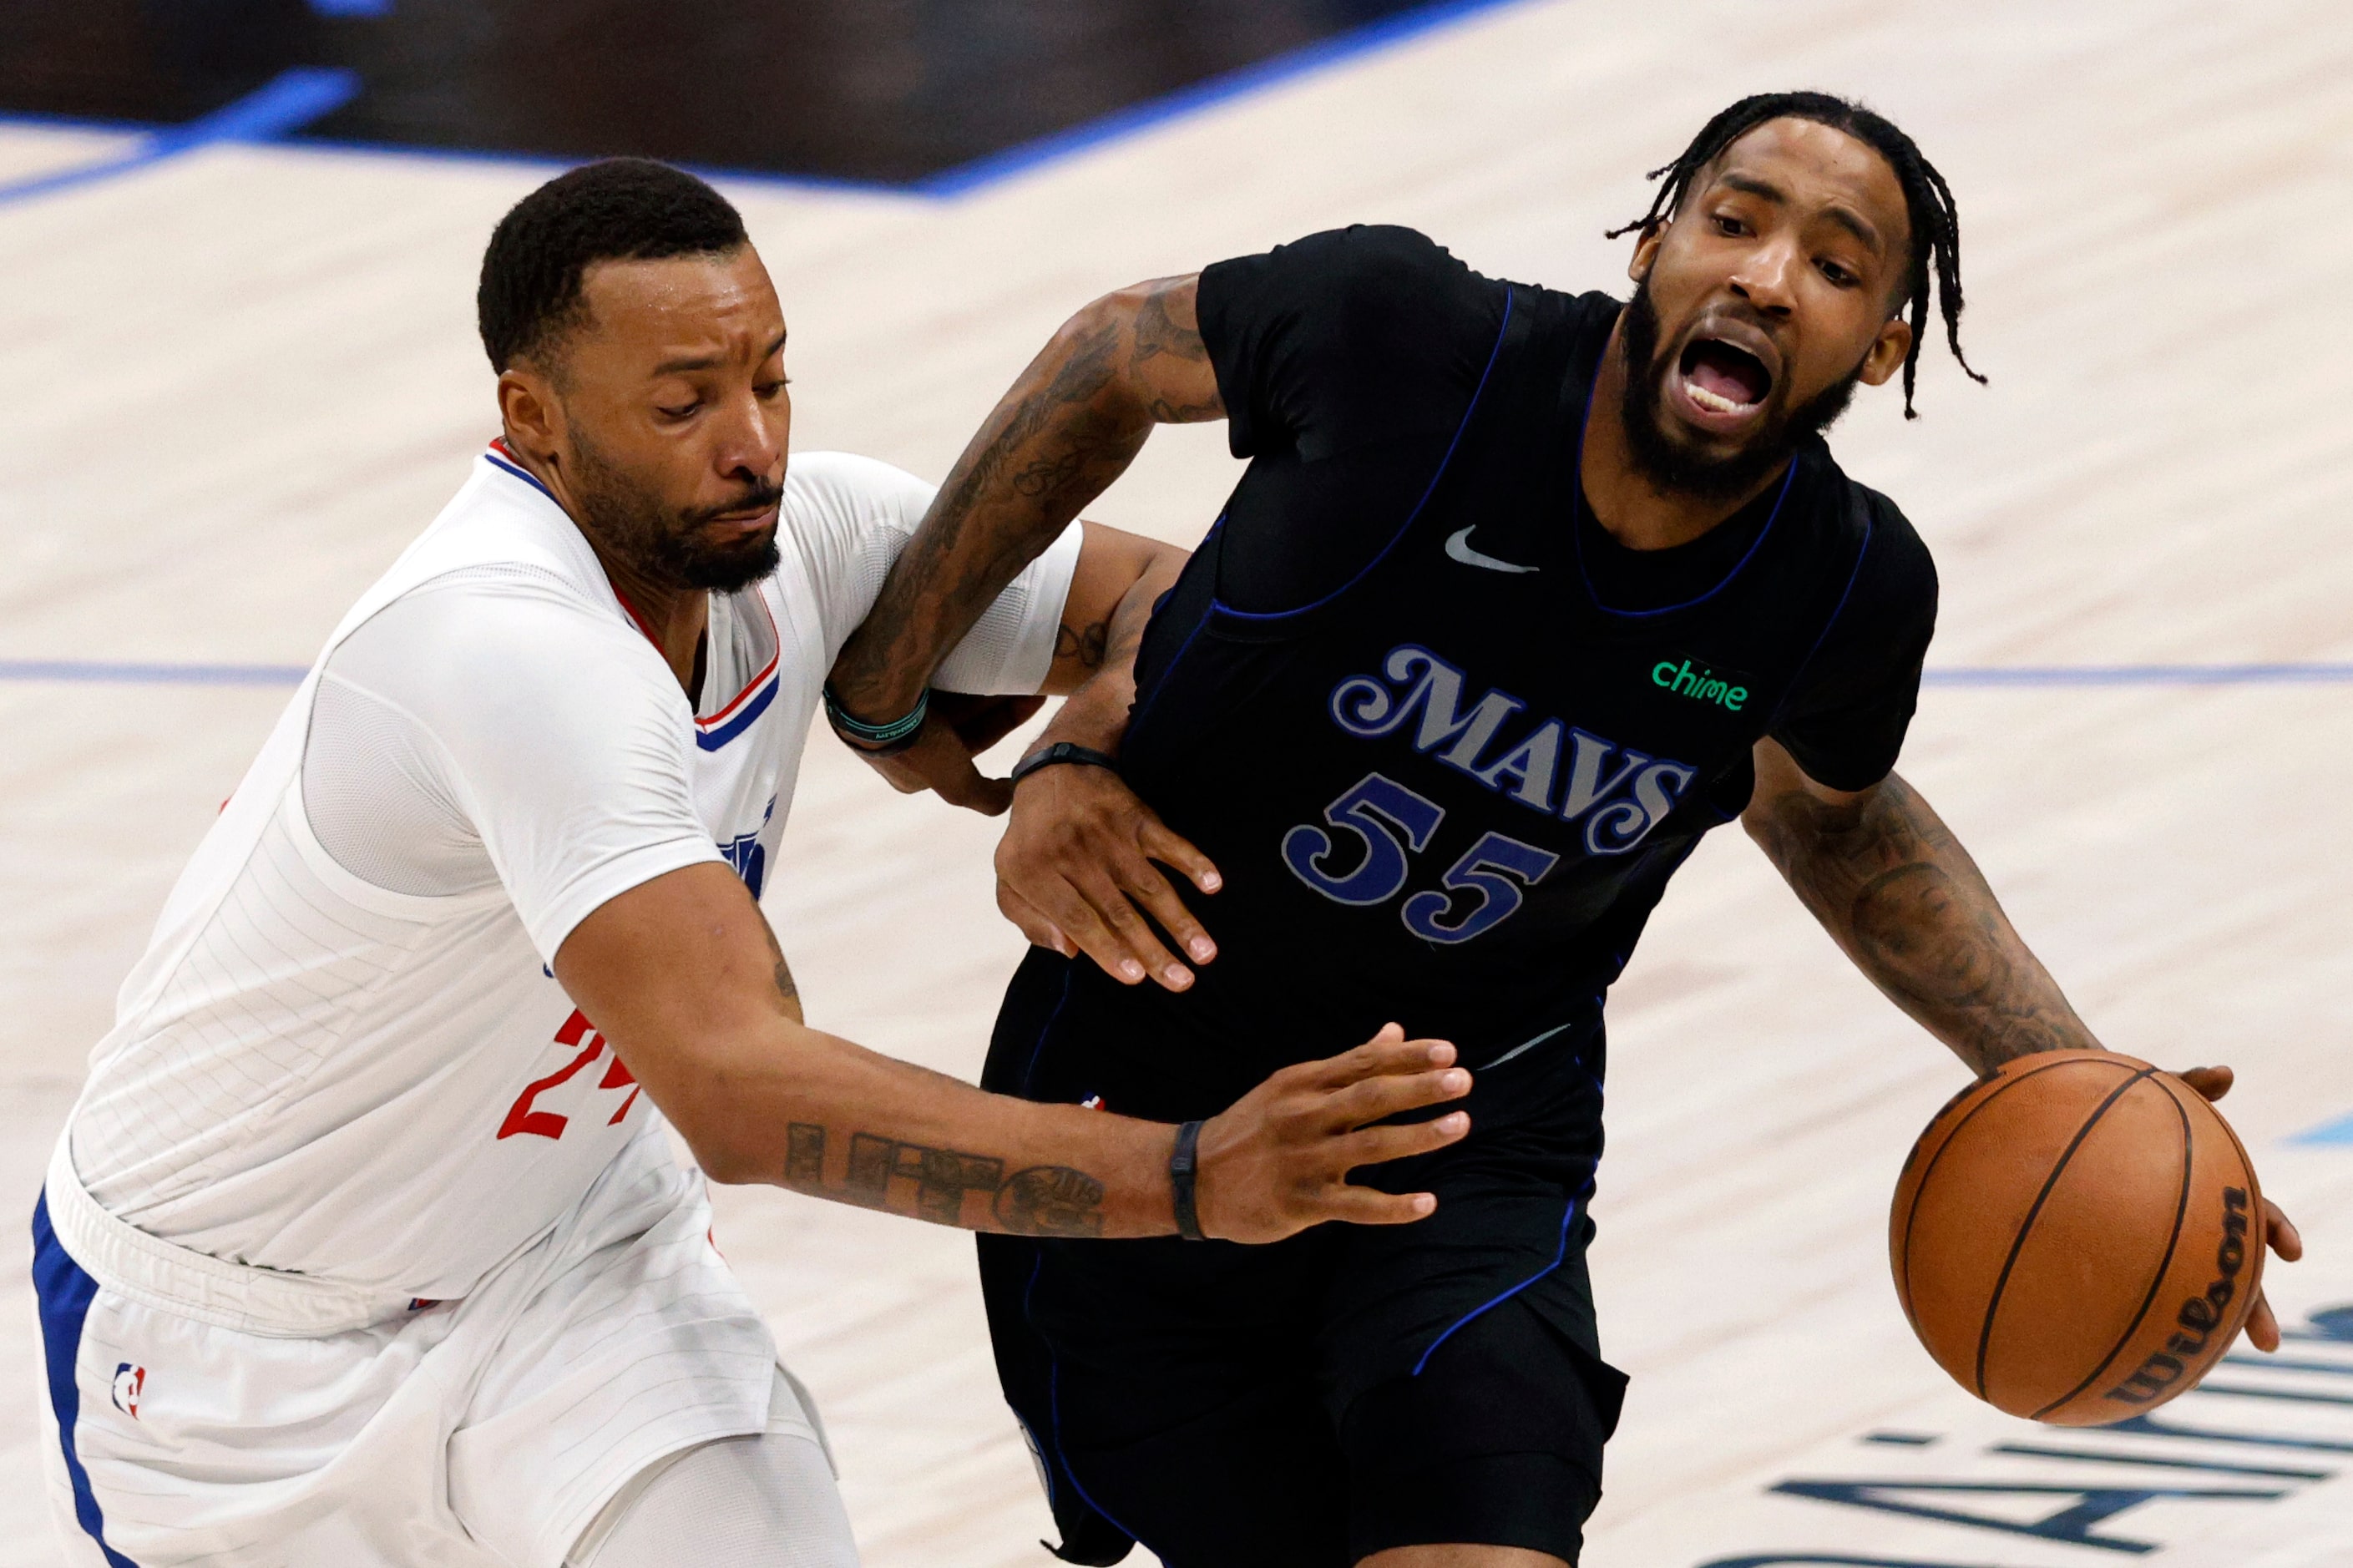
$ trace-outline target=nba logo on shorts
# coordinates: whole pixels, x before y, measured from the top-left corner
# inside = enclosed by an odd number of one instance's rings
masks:
[[[118,1365],[112,1378],[112,1398],[116,1407],[137,1420],[145,1375],[144,1367],[124,1363]]]

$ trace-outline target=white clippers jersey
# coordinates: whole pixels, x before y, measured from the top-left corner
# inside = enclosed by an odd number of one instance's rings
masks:
[[[723,858],[758,892],[770,868],[825,674],[930,500],[932,488],[884,464],[836,453],[795,456],[786,476],[776,574],[738,595],[712,596],[704,700],[695,711],[560,506],[495,444],[448,507],[346,616],[172,893],[144,957],[130,976],[67,1133],[74,1171],[100,1206],[151,1235],[227,1261],[316,1276],[389,1297],[457,1298],[560,1220],[631,1139],[659,1136],[658,1114],[546,967],[574,926],[614,895],[681,866]],[[1034,691],[1042,682],[1079,549],[1076,527],[1010,587],[942,672],[941,685],[976,691]],[[396,826],[395,847],[417,846],[432,877],[415,884],[335,841],[374,810]],[[322,684],[338,701],[339,766],[304,765],[306,732],[327,732]]]

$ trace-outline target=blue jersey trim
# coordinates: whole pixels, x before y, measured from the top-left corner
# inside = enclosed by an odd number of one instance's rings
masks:
[[[526,469],[487,450],[483,455],[485,460],[505,472],[523,480],[554,502],[556,499],[545,484]]]
[[[1588,388],[1584,414],[1580,416],[1571,490],[1571,539],[1580,576],[1591,603],[1606,614],[1630,619],[1648,618],[1692,608],[1710,601],[1736,580],[1773,531],[1799,467],[1802,454],[1793,454],[1767,521],[1740,560],[1713,586],[1694,598],[1652,609],[1623,609],[1603,603],[1592,581],[1582,549],[1581,534],[1575,525],[1585,500],[1582,487],[1582,454],[1587,426],[1589,422],[1592,390]]]
[[[1799,690],[1801,679],[1832,629],[1842,616],[1875,535],[1875,524],[1866,518],[1864,535],[1848,581],[1833,611],[1806,655],[1794,668],[1786,684],[1781,700],[1775,708],[1767,731],[1777,729]]]
[[[1049,1366],[1049,1412],[1054,1464],[1049,1470],[1058,1467],[1082,1501],[1115,1528],[1140,1543],[1141,1538],[1101,1504],[1087,1490],[1070,1464],[1061,1443],[1059,1395],[1059,1359],[1053,1352],[1050,1342],[1040,1332],[1039,1342],[1047,1348]],[[1039,1247],[1029,1280],[1024,1290],[1023,1315],[1029,1322],[1032,1333],[1038,1332],[1031,1313],[1031,1303],[1037,1280],[1044,1260],[1043,1249]]]
[[[34,1255],[32,1270],[43,1342],[46,1379],[79,1524],[92,1539],[111,1568],[137,1568],[132,1561],[109,1546],[103,1536],[103,1516],[75,1445],[79,1400],[76,1369],[86,1317],[96,1294],[97,1281],[78,1265],[57,1240],[47,1213],[45,1191],[37,1201],[32,1224]]]
[[[713,730],[696,731],[696,745],[704,752],[715,752],[744,732],[772,703],[780,684],[780,679],[771,679],[765,687],[725,723]]]
[[[1133,706],[1126,734],[1130,743],[1154,708],[1157,699],[1172,680],[1186,657],[1189,654],[1209,620],[1218,612],[1215,598],[1190,629],[1150,692],[1139,698]]]
[[[1223,614],[1242,621],[1274,622],[1306,614],[1328,605],[1349,592],[1386,561],[1410,531],[1449,469],[1462,436],[1475,416],[1498,357],[1512,319],[1515,290],[1507,283],[1504,314],[1495,341],[1471,400],[1445,453],[1418,502],[1388,542],[1351,580],[1308,605],[1282,612],[1245,612],[1233,608],[1213,595],[1210,614]]]
[[[1556,1270],[1565,1260],[1567,1238],[1584,1201],[1585,1194],[1580,1193],[1578,1196],[1571,1199],[1564,1215],[1555,1258],[1548,1265],[1472,1310],[1442,1331],[1425,1350],[1413,1367],[1409,1375],[1419,1376],[1438,1349],[1457,1331]]]

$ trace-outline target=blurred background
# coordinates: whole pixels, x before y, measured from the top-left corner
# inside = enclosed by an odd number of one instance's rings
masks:
[[[0,2],[0,110],[147,124],[192,121],[238,100],[290,70],[337,73],[348,95],[297,132],[298,139],[579,158],[624,151],[697,167],[907,185],[1415,7],[1410,0],[733,0],[682,5],[653,0],[33,0]]]
[[[1912,1338],[1888,1279],[1886,1205],[1906,1149],[1966,1074],[1855,973],[1739,834],[1712,834],[1675,881],[1610,1004],[1610,1130],[1593,1263],[1605,1352],[1633,1376],[1587,1568],[2057,1568],[2124,1557],[2176,1568],[2346,1568],[2353,1521],[2353,441],[2335,337],[2353,269],[2353,8],[2341,0],[0,0],[0,1218],[29,1212],[51,1146],[166,891],[333,624],[461,484],[498,420],[472,312],[481,247],[501,214],[567,161],[632,152],[708,169],[744,213],[790,321],[796,450],[857,450],[935,480],[1056,325],[1101,292],[1356,221],[1418,226],[1485,273],[1568,289],[1623,289],[1628,243],[1601,237],[1647,205],[1644,177],[1741,94],[1804,86],[1860,95],[1910,131],[1958,194],[1974,386],[1932,344],[1913,423],[1892,391],[1864,395],[1831,437],[1841,464],[1913,519],[1942,574],[1939,636],[1902,767],[1970,847],[2021,929],[2108,1046],[2173,1067],[2224,1059],[2240,1076],[2226,1109],[2312,1252],[2266,1282],[2295,1340],[2281,1362],[2228,1367],[2148,1431],[2048,1432],[1990,1413],[1948,1382]],[[964,1236],[764,1188],[718,1194],[718,1239],[826,1412],[869,1568],[1046,1568],[1047,1510],[996,1384]],[[993,822],[892,793],[820,731],[764,899],[818,1025],[969,1079],[1022,942],[992,905]],[[58,1568],[33,1413],[38,1351],[23,1243],[0,1246],[0,1568]],[[1165,428],[1090,514],[1190,546],[1238,476],[1219,425]]]

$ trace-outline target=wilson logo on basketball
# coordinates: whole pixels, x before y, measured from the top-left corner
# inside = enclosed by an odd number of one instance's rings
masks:
[[[2222,1238],[2218,1248],[2216,1265],[2219,1275],[2203,1292],[2183,1301],[2175,1319],[2181,1331],[2170,1335],[2164,1349],[2148,1355],[2128,1378],[2106,1392],[2105,1397],[2140,1405],[2162,1397],[2206,1350],[2213,1331],[2230,1321],[2229,1309],[2237,1293],[2237,1280],[2246,1260],[2245,1239],[2249,1227],[2248,1194],[2242,1189],[2223,1188]]]

